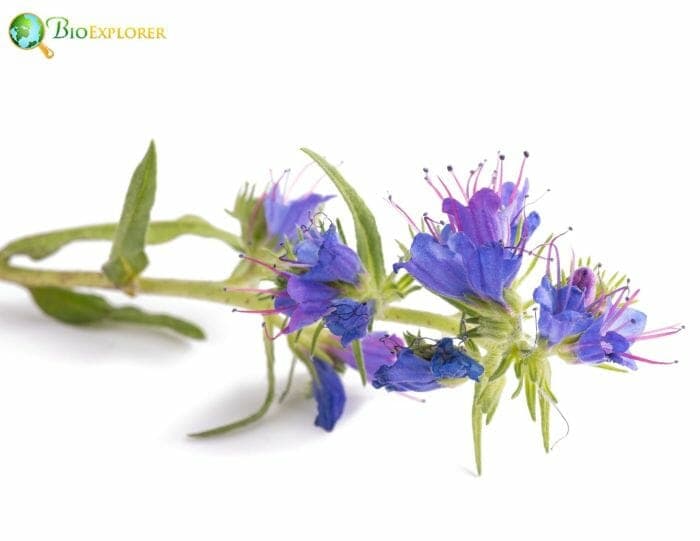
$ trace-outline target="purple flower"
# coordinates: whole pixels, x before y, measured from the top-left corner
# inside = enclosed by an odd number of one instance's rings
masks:
[[[331,365],[314,357],[313,364],[318,378],[313,380],[312,387],[313,395],[317,404],[317,409],[318,413],[315,419],[315,425],[320,427],[327,431],[332,431],[337,421],[343,413],[346,400],[345,392],[340,378]]]
[[[373,379],[375,374],[380,367],[384,365],[390,365],[396,362],[397,356],[397,352],[406,347],[405,343],[400,337],[376,331],[366,335],[361,341],[361,345],[367,374],[370,380]],[[348,347],[343,347],[340,343],[335,343],[338,345],[326,346],[325,351],[334,358],[350,366],[357,370],[356,360],[352,349]]]
[[[542,278],[541,285],[535,289],[533,297],[540,307],[540,312],[538,324],[538,333],[541,338],[547,339],[549,345],[556,345],[566,338],[583,332],[594,322],[594,316],[587,309],[586,301],[588,290],[584,291],[575,285],[573,279],[564,285],[553,286],[548,275]],[[582,276],[579,268],[572,276]],[[592,271],[586,270],[594,277]]]
[[[341,338],[343,345],[362,337],[366,334],[374,309],[374,302],[361,302],[341,296],[340,281],[353,285],[359,283],[361,274],[364,270],[356,253],[338,240],[335,226],[331,225],[327,231],[321,232],[312,227],[302,228],[303,236],[293,248],[296,259],[279,258],[284,267],[274,266],[259,260],[245,256],[249,260],[266,268],[276,274],[280,287],[275,289],[255,289],[245,288],[241,291],[266,294],[274,297],[274,308],[264,310],[240,311],[267,314],[281,313],[289,317],[289,322],[280,332],[284,334],[292,333],[323,318],[330,331]]]
[[[395,272],[403,268],[425,287],[438,294],[460,300],[475,297],[504,304],[503,290],[511,284],[518,272],[527,241],[540,223],[539,215],[534,212],[526,214],[524,208],[528,190],[528,180],[522,181],[522,166],[516,183],[503,182],[502,156],[489,188],[476,189],[483,164],[471,174],[464,188],[450,166],[448,168],[466,205],[454,198],[443,180],[437,177],[445,192],[439,190],[425,170],[427,181],[442,201],[442,209],[450,223],[443,226],[426,216],[424,220],[430,233],[417,233],[413,240],[408,261],[394,264]],[[419,230],[414,221],[410,221],[413,228]],[[403,210],[394,205],[401,212],[407,216]]]
[[[647,316],[641,311],[629,308],[630,300],[623,303],[611,304],[579,338],[569,349],[579,362],[593,364],[608,362],[619,364],[633,370],[637,369],[637,362],[653,364],[673,364],[677,361],[658,361],[639,356],[629,351],[632,345],[639,341],[659,338],[675,334],[685,327],[674,325],[644,332]],[[636,292],[630,299],[634,300]]]
[[[303,280],[300,276],[290,275],[285,288],[275,296],[275,309],[291,318],[285,330],[285,334],[294,332],[317,321],[332,310],[333,302],[339,294],[338,290],[321,282]]]
[[[299,199],[288,200],[280,187],[282,178],[272,184],[270,191],[263,196],[265,217],[267,228],[268,236],[273,237],[280,241],[294,237],[298,227],[310,222],[312,216],[320,205],[334,196],[323,196],[313,193],[309,193]],[[286,172],[283,177],[286,178]]]
[[[630,347],[630,343],[622,334],[612,331],[603,332],[602,328],[604,323],[603,318],[598,318],[598,320],[583,333],[576,344],[575,350],[577,359],[582,362],[592,363],[611,362],[623,365],[636,371],[636,363],[624,355]]]
[[[322,233],[314,228],[304,228],[304,239],[295,245],[294,249],[297,260],[297,264],[307,268],[307,272],[302,275],[304,280],[312,280],[325,282],[340,281],[352,284],[357,284],[363,268],[358,255],[350,248],[340,242],[334,225],[330,225],[329,229]]]
[[[402,348],[395,363],[382,366],[377,370],[373,378],[372,383],[375,388],[385,388],[390,391],[411,391],[422,392],[440,388],[446,380],[472,379],[478,381],[484,370],[483,366],[454,346],[452,338],[442,338],[434,347],[427,349],[421,348],[421,356],[410,348]],[[432,353],[429,359],[424,358],[425,352]]]
[[[444,338],[439,340],[436,346],[435,352],[431,360],[431,369],[433,373],[439,379],[458,379],[467,378],[478,381],[484,371],[484,367],[473,359],[455,347],[452,338]]]
[[[366,335],[367,331],[373,312],[374,302],[361,302],[346,298],[335,300],[331,303],[332,310],[323,317],[327,328],[335,335],[340,337],[342,346],[345,347],[354,340],[361,338]]]
[[[630,294],[629,285],[617,287],[598,278],[592,269],[583,267],[571,271],[568,279],[561,276],[557,248],[551,243],[550,254],[555,250],[557,266],[556,274],[559,278],[556,287],[552,284],[549,268],[552,259],[548,256],[548,270],[540,285],[534,292],[534,300],[540,305],[540,314],[538,322],[538,338],[546,340],[549,346],[560,345],[560,352],[567,352],[570,357],[579,362],[593,364],[611,362],[636,370],[636,361],[658,364],[671,364],[666,362],[655,361],[638,356],[628,350],[637,341],[667,336],[680,331],[682,327],[672,326],[645,332],[646,314],[630,307],[636,300],[639,290]]]

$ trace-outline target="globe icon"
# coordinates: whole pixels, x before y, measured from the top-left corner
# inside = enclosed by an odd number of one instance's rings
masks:
[[[42,51],[47,58],[51,58],[54,52],[42,43],[45,33],[45,29],[43,21],[38,17],[31,13],[24,13],[16,16],[11,22],[9,29],[9,34],[12,41],[16,46],[22,49],[27,50],[33,49],[37,47]]]

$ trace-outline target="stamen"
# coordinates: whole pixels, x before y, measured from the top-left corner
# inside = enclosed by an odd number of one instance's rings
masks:
[[[464,192],[465,199],[465,203],[468,203],[469,197],[469,190],[472,178],[473,178],[476,172],[477,171],[472,169],[469,173],[470,173],[468,178],[467,181]]]
[[[663,335],[675,334],[685,329],[685,325],[675,324],[643,332],[635,339],[641,339],[645,337],[648,337],[652,338],[659,333],[666,333]]]
[[[304,172],[311,166],[316,162],[310,161],[309,161],[302,167],[289,185],[289,192],[291,192],[296,184],[297,184]]]
[[[426,212],[426,214],[424,214],[423,219],[427,226],[429,230],[436,240],[439,240],[439,236],[435,227],[434,224],[438,223],[437,222],[428,217]]]
[[[289,274],[282,271],[273,266],[258,259],[243,254],[238,255],[241,259],[245,259],[262,266],[270,270],[276,274],[283,277],[288,278]]]
[[[238,313],[248,313],[264,315],[271,315],[280,313],[282,309],[277,309],[275,308],[271,309],[251,310],[247,310],[235,308],[231,312]]]
[[[420,229],[406,211],[393,201],[392,195],[388,195],[388,199],[387,200],[393,208],[394,208],[399,212],[406,218],[409,223],[409,226],[414,228],[417,234],[421,231]]]
[[[451,165],[447,165],[447,170],[451,175],[459,190],[460,195],[466,193],[459,180],[459,179],[455,173],[453,168]]]
[[[629,290],[629,286],[624,286],[614,290],[609,293],[602,295],[596,299],[588,306],[586,308],[587,312],[592,312],[593,310],[598,308],[605,300],[611,297],[616,294],[624,292]]]
[[[444,199],[444,197],[441,193],[436,187],[433,183],[428,173],[428,168],[423,168],[423,172],[425,173],[424,180],[429,184],[436,194],[440,200]]]
[[[452,198],[453,197],[449,189],[446,184],[443,180],[438,174],[437,177],[442,186],[445,190],[448,196],[448,197]]]
[[[517,193],[521,183],[523,176],[524,169],[526,161],[529,156],[529,152],[524,150],[523,154],[523,158],[520,169],[516,184],[515,184],[509,203],[512,203]]]
[[[668,365],[677,364],[679,360],[669,361],[661,361],[653,360],[635,355],[628,352],[625,352],[620,354],[622,356],[633,360],[650,364],[663,365]]]
[[[263,327],[265,336],[269,341],[273,341],[280,337],[283,333],[284,335],[285,326],[282,327],[278,333],[272,336],[270,335],[266,324],[264,322],[262,325]]]
[[[473,187],[472,190],[472,196],[476,193],[477,189],[477,186],[479,178],[484,166],[485,161],[479,163],[477,169]]]
[[[621,299],[621,294],[618,302],[614,304],[612,309],[611,314],[601,329],[607,332],[610,327],[624,312],[635,300],[639,293],[641,289],[637,289],[631,296],[627,297],[624,303],[620,305]]]
[[[499,159],[500,171],[498,185],[498,194],[499,192],[500,194],[503,183],[503,174],[505,155],[499,153]]]

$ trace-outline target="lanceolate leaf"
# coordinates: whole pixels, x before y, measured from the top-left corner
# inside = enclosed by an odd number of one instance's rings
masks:
[[[44,313],[62,322],[77,325],[83,325],[111,321],[116,321],[167,328],[185,336],[196,339],[201,339],[205,337],[204,332],[197,326],[189,322],[168,315],[147,313],[133,306],[115,307],[101,297],[96,295],[79,293],[66,289],[54,287],[36,287],[29,290],[35,302]]]
[[[354,221],[357,240],[357,251],[359,256],[373,280],[376,287],[381,287],[386,276],[380,235],[377,228],[375,218],[362,199],[355,190],[342,176],[336,167],[331,164],[321,156],[308,148],[300,149],[313,159],[322,169],[335,185],[348,206]]]
[[[18,255],[25,255],[34,260],[41,260],[55,253],[66,245],[76,241],[99,240],[113,240],[119,224],[112,223],[73,228],[55,232],[33,235],[19,239],[7,245],[0,254],[0,259]],[[155,221],[150,223],[146,235],[146,244],[159,244],[168,242],[187,234],[220,240],[239,251],[243,251],[244,247],[243,243],[239,237],[224,230],[217,228],[200,217],[192,215],[185,215],[175,220],[169,221]]]
[[[151,142],[145,156],[134,172],[127,193],[118,227],[113,242],[109,260],[102,267],[104,273],[116,287],[126,287],[148,264],[148,259],[144,250],[147,231],[150,219],[150,213],[155,199],[156,183],[156,157],[155,144]]]

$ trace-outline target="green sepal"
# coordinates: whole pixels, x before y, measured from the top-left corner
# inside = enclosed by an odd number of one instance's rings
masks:
[[[103,273],[115,286],[123,288],[129,285],[148,265],[148,259],[144,250],[147,231],[150,219],[150,213],[155,200],[157,167],[155,146],[152,140],[143,159],[133,173],[122,210],[120,221],[115,234],[109,259],[102,267]]]
[[[245,183],[243,188],[239,191],[234,204],[233,210],[226,212],[239,222],[242,240],[246,247],[254,246],[266,241],[268,236],[265,215],[261,196],[255,196],[255,186],[248,183]]]
[[[102,322],[114,321],[167,328],[185,336],[196,339],[205,339],[205,334],[199,327],[187,321],[163,314],[154,314],[145,312],[133,306],[114,307],[102,297],[96,295],[79,293],[66,289],[54,287],[36,287],[29,290],[38,307],[47,315],[62,322],[75,325],[87,325]]]
[[[372,278],[375,287],[379,290],[383,284],[386,274],[384,264],[381,240],[374,216],[354,188],[343,178],[338,169],[317,153],[307,148],[300,149],[317,163],[335,185],[348,206],[354,221],[358,254],[366,269]]]

